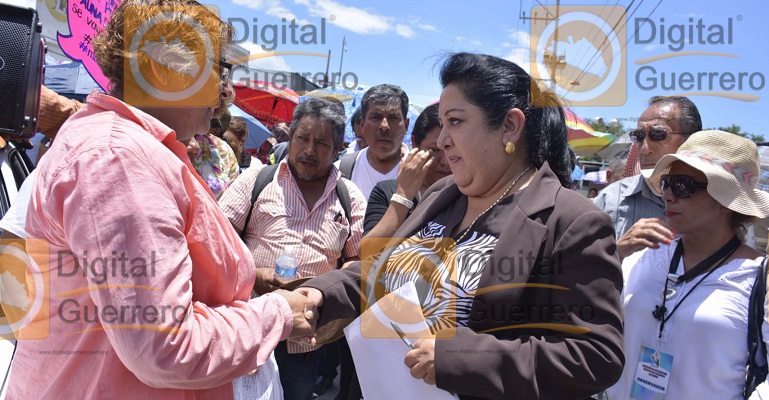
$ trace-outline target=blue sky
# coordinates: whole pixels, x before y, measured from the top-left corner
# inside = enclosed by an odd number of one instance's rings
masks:
[[[529,24],[518,20],[521,9],[530,15],[532,6],[537,5],[536,0],[479,0],[472,2],[453,0],[440,1],[392,0],[385,2],[361,0],[224,0],[216,4],[224,17],[258,18],[258,24],[281,24],[281,18],[296,18],[299,23],[319,24],[322,17],[327,18],[326,43],[314,45],[279,45],[276,51],[303,51],[324,53],[332,49],[331,72],[338,71],[342,37],[346,36],[348,51],[345,55],[343,72],[354,72],[362,84],[394,83],[404,88],[414,103],[425,105],[437,100],[440,94],[436,64],[447,51],[470,51],[490,54],[523,64],[528,64]],[[769,10],[769,2],[737,0],[727,2],[712,0],[694,1],[664,0],[651,17],[659,26],[659,18],[665,18],[665,24],[688,23],[688,18],[703,19],[704,25],[727,24],[728,17],[733,19],[733,43],[729,45],[703,45],[687,43],[683,51],[707,51],[728,53],[739,57],[688,56],[659,61],[651,64],[658,71],[657,75],[688,72],[749,73],[769,71],[769,53],[762,44],[765,33],[763,19]],[[752,102],[704,96],[691,97],[699,108],[706,128],[737,123],[750,133],[769,135],[765,128],[769,91],[766,81],[762,90],[753,90],[748,87],[732,91],[757,95],[762,99]],[[669,95],[685,92],[681,89],[669,91],[643,91],[636,85],[635,76],[639,67],[632,62],[650,56],[671,52],[666,46],[651,44],[637,44],[632,41],[627,45],[628,99],[622,107],[579,107],[574,110],[584,118],[599,116],[606,118],[637,118],[645,108],[644,101],[653,95]],[[270,57],[253,63],[258,66],[313,73],[325,71],[326,60],[322,58],[299,56]],[[628,14],[639,8],[632,17],[646,17],[660,0],[636,0]],[[562,5],[613,5],[612,0],[576,1],[563,0]],[[619,0],[619,5],[627,7],[632,0]],[[628,38],[633,34],[633,22],[628,25]],[[258,47],[248,44],[247,48],[252,51],[261,51]],[[554,4],[554,0],[540,1],[546,5]],[[624,125],[635,126],[635,121]]]

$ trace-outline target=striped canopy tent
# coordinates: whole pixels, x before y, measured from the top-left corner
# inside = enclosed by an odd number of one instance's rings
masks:
[[[760,174],[757,186],[758,189],[769,192],[769,146],[760,145],[758,148],[760,159]]]
[[[579,156],[587,156],[595,153],[608,145],[617,138],[612,135],[607,133],[597,132],[588,124],[568,109],[564,108],[567,129],[568,141],[569,144]]]

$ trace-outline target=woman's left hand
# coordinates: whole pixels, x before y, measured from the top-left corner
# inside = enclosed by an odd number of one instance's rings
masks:
[[[413,345],[414,349],[408,352],[404,360],[405,364],[410,368],[410,372],[413,377],[417,379],[421,379],[426,383],[432,385],[436,385],[435,363],[434,353],[435,349],[435,338],[431,339],[425,339],[416,341]]]

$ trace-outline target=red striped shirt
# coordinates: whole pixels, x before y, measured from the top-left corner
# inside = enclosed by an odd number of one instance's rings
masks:
[[[350,226],[336,194],[336,184],[342,173],[333,165],[323,194],[309,211],[303,196],[288,166],[287,161],[283,159],[272,182],[266,186],[255,203],[253,212],[246,228],[245,241],[248,247],[253,252],[256,268],[274,268],[277,259],[287,245],[294,245],[298,265],[297,277],[318,276],[335,269],[343,251],[345,258],[359,257],[366,205],[366,201],[359,189],[349,180],[342,180],[350,192],[352,232],[347,240]],[[232,183],[219,200],[219,205],[232,224],[239,230],[243,230],[251,199],[251,194],[261,166],[247,169]],[[289,353],[299,353],[313,350],[317,347],[288,343]]]

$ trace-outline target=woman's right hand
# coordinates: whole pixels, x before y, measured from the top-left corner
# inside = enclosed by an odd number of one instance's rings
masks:
[[[423,183],[424,179],[434,162],[433,158],[430,151],[419,150],[415,148],[410,151],[406,158],[401,164],[398,172],[396,193],[408,199],[415,198]]]

